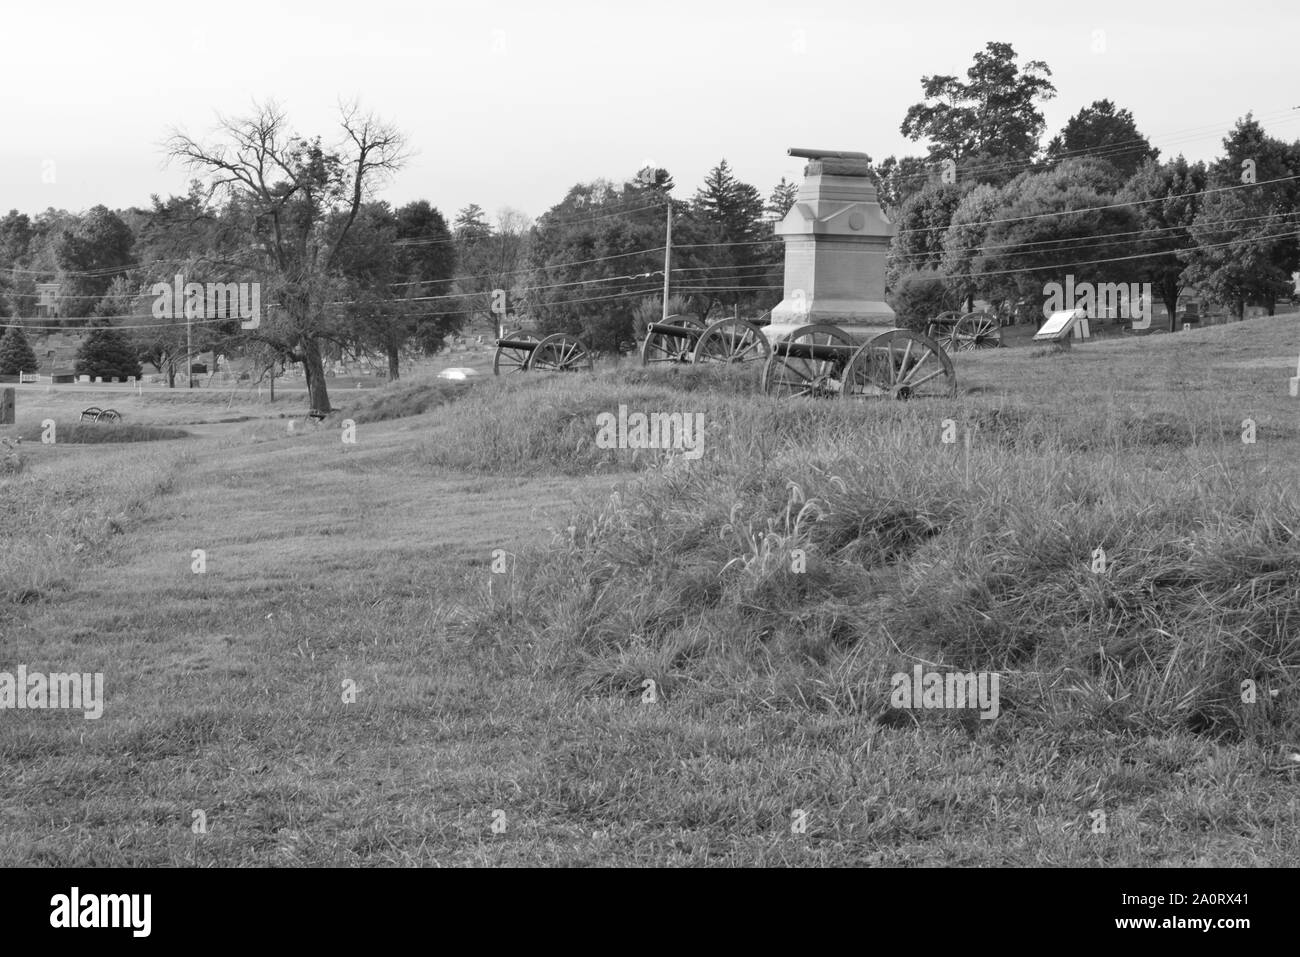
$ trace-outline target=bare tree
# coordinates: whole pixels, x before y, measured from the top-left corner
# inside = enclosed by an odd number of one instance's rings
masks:
[[[244,339],[264,343],[289,360],[303,363],[312,411],[326,414],[331,409],[325,381],[322,345],[332,342],[342,345],[349,339],[339,311],[331,306],[331,292],[339,287],[337,264],[362,204],[407,158],[405,139],[397,129],[350,104],[340,105],[341,138],[328,149],[318,136],[310,140],[291,132],[285,113],[273,102],[254,106],[253,116],[234,119],[219,117],[216,142],[204,145],[182,132],[173,131],[166,145],[167,154],[206,177],[210,193],[223,191],[230,203],[244,213],[249,235],[250,270],[268,278],[262,288],[262,301],[277,303],[257,328],[242,333]]]

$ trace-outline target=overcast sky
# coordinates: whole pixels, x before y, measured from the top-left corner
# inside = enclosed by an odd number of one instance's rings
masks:
[[[930,0],[908,3],[680,0],[633,3],[565,0],[404,3],[386,0],[279,3],[70,2],[17,0],[4,6],[5,91],[0,99],[0,210],[147,206],[150,194],[182,193],[190,175],[165,164],[160,145],[170,127],[207,135],[217,114],[242,115],[253,100],[277,99],[299,133],[335,136],[338,100],[353,98],[405,131],[416,154],[380,196],[396,204],[423,197],[449,214],[473,201],[491,212],[509,204],[535,217],[560,200],[573,183],[596,178],[629,179],[646,160],[670,169],[685,199],[722,156],[766,196],[779,177],[798,178],[803,164],[784,155],[788,146],[865,151],[878,161],[889,154],[925,153],[898,132],[904,113],[921,98],[922,74],[963,74],[986,41],[1010,41],[1021,60],[1047,60],[1059,95],[1045,105],[1049,136],[1084,105],[1105,97],[1128,109],[1162,154],[1210,159],[1234,120],[1252,110],[1270,133],[1290,141],[1300,138],[1300,3],[1101,0],[1079,3]]]

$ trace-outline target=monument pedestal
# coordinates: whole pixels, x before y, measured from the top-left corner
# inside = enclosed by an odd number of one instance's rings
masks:
[[[856,339],[865,339],[897,327],[895,315],[884,296],[886,256],[896,229],[879,205],[877,192],[868,176],[869,162],[865,154],[791,149],[789,154],[809,157],[804,180],[791,209],[775,230],[785,242],[784,299],[773,311],[767,334],[774,341],[801,325],[826,322],[840,327]]]

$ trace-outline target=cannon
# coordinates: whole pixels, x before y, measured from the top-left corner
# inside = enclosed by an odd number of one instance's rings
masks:
[[[641,348],[642,366],[659,363],[724,364],[740,364],[766,361],[770,351],[770,346],[762,327],[764,323],[734,318],[721,319],[706,326],[692,316],[673,315],[664,321],[649,323]]]
[[[857,338],[844,328],[824,323],[812,323],[780,334],[772,342],[761,382],[764,393],[776,396],[906,399],[950,396],[955,393],[955,376],[951,361],[943,347],[928,335],[907,329],[856,328]]]
[[[991,312],[965,313],[951,311],[942,313],[930,320],[926,330],[927,335],[942,345],[950,352],[969,351],[1001,347],[1001,324],[997,315]]]
[[[84,410],[81,414],[79,421],[85,421],[89,418],[93,422],[116,422],[121,420],[121,415],[115,409],[101,409],[97,407],[91,407]]]
[[[521,330],[512,330],[496,340],[496,350],[493,361],[493,374],[529,371],[559,371],[566,372],[589,371],[593,370],[593,360],[590,351],[581,338],[563,333],[553,334],[539,339],[532,334]]]

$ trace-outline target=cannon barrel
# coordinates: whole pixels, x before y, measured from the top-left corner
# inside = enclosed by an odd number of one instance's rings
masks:
[[[806,148],[789,148],[786,153],[791,156],[813,159],[847,159],[870,160],[870,156],[864,152],[822,150]]]

